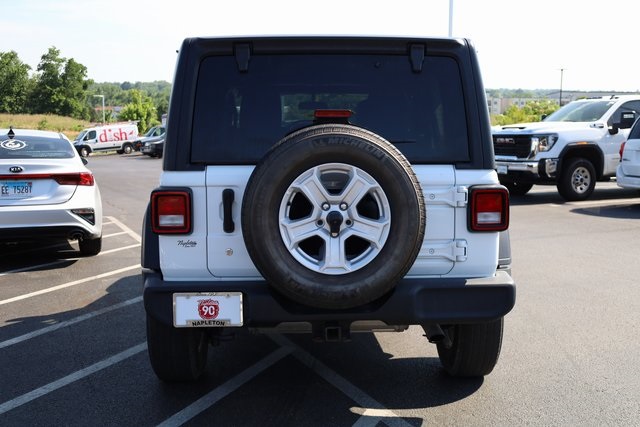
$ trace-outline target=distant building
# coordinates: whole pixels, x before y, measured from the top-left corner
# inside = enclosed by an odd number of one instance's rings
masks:
[[[515,105],[520,108],[524,106],[529,102],[548,98],[494,98],[488,97],[487,102],[489,113],[493,115],[503,114],[508,107]]]
[[[104,107],[105,113],[110,112],[113,120],[117,120],[118,117],[120,113],[124,107],[122,106],[106,106]],[[102,106],[97,106],[93,109],[96,111],[97,115],[101,116],[102,114]]]
[[[638,92],[623,92],[601,91],[562,91],[562,98],[560,101],[560,90],[557,91],[550,91],[541,97],[519,98],[505,98],[487,97],[487,103],[490,115],[494,115],[503,114],[508,107],[515,105],[521,108],[528,102],[542,100],[551,100],[562,105],[562,106],[577,99],[632,94],[638,95]]]

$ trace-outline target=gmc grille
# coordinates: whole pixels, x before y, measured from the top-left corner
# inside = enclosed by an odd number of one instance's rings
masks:
[[[531,154],[531,136],[509,135],[493,135],[494,151],[496,155],[513,156],[520,158],[529,158]]]

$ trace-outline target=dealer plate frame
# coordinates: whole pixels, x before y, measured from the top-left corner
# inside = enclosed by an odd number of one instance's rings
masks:
[[[240,292],[189,292],[185,293],[173,293],[173,327],[180,328],[215,327],[241,327],[244,325],[243,306],[243,294]]]

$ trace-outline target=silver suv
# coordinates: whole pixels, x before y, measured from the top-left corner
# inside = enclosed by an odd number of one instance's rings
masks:
[[[475,50],[467,40],[390,38],[265,37],[261,38],[201,38],[185,40],[180,51],[171,100],[160,186],[152,192],[144,224],[142,258],[149,357],[157,377],[169,381],[195,380],[204,372],[208,346],[249,331],[307,332],[317,340],[344,341],[355,331],[404,331],[411,325],[422,325],[429,341],[436,344],[443,367],[453,376],[480,376],[490,373],[499,358],[504,317],[515,303],[515,284],[510,275],[508,191],[497,181],[488,116]]]

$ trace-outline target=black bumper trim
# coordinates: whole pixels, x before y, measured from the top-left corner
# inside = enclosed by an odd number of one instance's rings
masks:
[[[344,310],[326,310],[301,305],[286,299],[276,292],[264,281],[184,282],[166,282],[158,271],[143,270],[144,290],[144,304],[147,314],[167,325],[173,325],[173,303],[172,296],[174,292],[242,292],[244,325],[248,327],[273,327],[284,322],[311,322],[374,320],[382,321],[390,325],[417,325],[430,323],[449,324],[482,322],[497,319],[507,314],[515,304],[515,281],[504,271],[497,271],[494,277],[475,279],[451,278],[403,279],[390,294],[368,305]]]
[[[40,227],[35,227],[9,228],[4,229],[0,229],[0,241],[40,240],[47,239],[73,239],[82,236],[82,238],[88,238],[91,234],[86,230],[78,226],[44,226]]]

